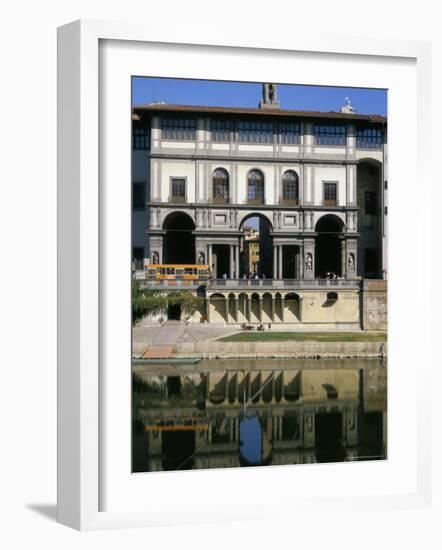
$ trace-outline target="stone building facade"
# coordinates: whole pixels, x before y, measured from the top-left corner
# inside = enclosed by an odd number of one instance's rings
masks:
[[[197,263],[210,265],[215,280],[226,274],[230,281],[241,279],[246,269],[242,251],[243,228],[251,217],[259,217],[260,253],[260,278],[281,281],[316,281],[332,273],[344,281],[361,278],[385,279],[387,274],[387,119],[381,116],[356,114],[349,103],[338,112],[316,112],[285,110],[278,103],[277,85],[263,85],[263,97],[257,109],[178,105],[158,103],[134,106],[133,113],[133,249],[135,265],[140,269],[145,263]]]

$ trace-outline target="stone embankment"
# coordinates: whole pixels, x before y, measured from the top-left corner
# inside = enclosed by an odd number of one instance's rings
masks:
[[[201,357],[206,359],[221,358],[259,358],[263,357],[312,358],[366,358],[387,357],[387,344],[382,342],[322,342],[306,341],[302,342],[284,341],[260,342],[227,342],[213,341],[211,342],[194,342],[177,344],[174,348],[173,357]]]

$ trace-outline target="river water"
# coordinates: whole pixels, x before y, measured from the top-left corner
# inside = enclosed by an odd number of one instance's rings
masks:
[[[349,360],[231,359],[227,360],[205,360],[193,365],[133,365],[133,472],[297,464],[387,459],[387,361],[364,359]]]

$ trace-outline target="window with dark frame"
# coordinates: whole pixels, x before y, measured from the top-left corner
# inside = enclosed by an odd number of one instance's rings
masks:
[[[133,187],[133,193],[132,197],[133,207],[134,210],[143,210],[145,207],[145,182],[134,182]]]
[[[217,168],[213,173],[212,179],[213,187],[213,201],[216,203],[229,203],[229,176],[226,170],[222,168]]]
[[[260,170],[253,170],[249,172],[248,179],[248,192],[247,190],[248,202],[250,204],[264,204],[264,176]]]
[[[247,143],[273,143],[273,123],[269,122],[253,121],[238,121],[238,127],[239,141]]]
[[[373,191],[365,191],[364,210],[366,215],[376,215],[377,213],[377,193]]]
[[[324,182],[324,190],[323,201],[324,205],[328,205],[332,206],[337,204],[337,184],[333,182]]]
[[[231,137],[231,120],[216,119],[212,119],[210,124],[211,130],[211,137],[212,141],[219,142],[226,142],[230,141]]]
[[[176,118],[163,118],[161,121],[162,139],[180,140],[196,140],[196,119]]]
[[[172,178],[171,183],[171,198],[172,202],[185,202],[185,192],[186,182],[185,178]]]
[[[315,125],[314,130],[315,144],[320,145],[331,145],[346,146],[346,127],[337,125]]]
[[[149,137],[150,133],[148,128],[145,127],[135,126],[133,128],[133,150],[147,150],[149,147]]]
[[[281,132],[281,144],[300,144],[300,124],[296,123],[283,123],[280,130]]]
[[[288,170],[283,174],[282,181],[282,194],[283,204],[288,205],[297,205],[299,200],[299,179],[297,174],[292,170]]]
[[[357,128],[356,133],[356,148],[373,149],[382,149],[383,145],[383,133],[382,129],[378,128]]]

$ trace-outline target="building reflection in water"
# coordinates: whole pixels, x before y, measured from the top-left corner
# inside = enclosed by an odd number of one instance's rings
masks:
[[[315,361],[278,361],[270,370],[268,362],[247,360],[227,361],[203,361],[195,366],[134,366],[133,401],[134,410],[133,435],[133,472],[269,465],[279,465],[379,459],[386,459],[387,366],[375,360]]]

